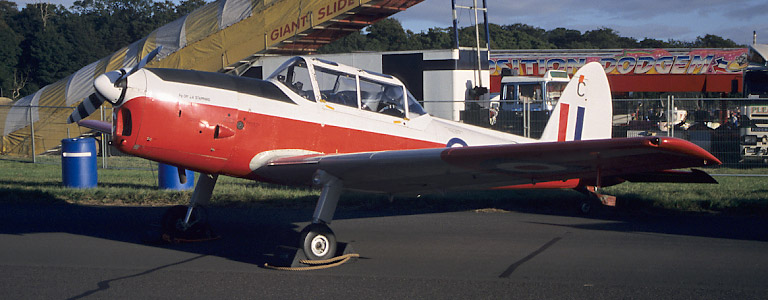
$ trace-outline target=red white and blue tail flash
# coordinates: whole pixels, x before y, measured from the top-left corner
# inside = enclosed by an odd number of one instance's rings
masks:
[[[599,139],[611,138],[612,114],[612,103],[608,81],[603,69],[599,63],[588,63],[578,71],[565,89],[557,105],[554,109],[542,136],[540,141],[565,141]]]

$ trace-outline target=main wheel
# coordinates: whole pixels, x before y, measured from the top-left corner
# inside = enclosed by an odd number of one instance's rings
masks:
[[[585,215],[590,215],[600,211],[603,205],[599,199],[595,196],[591,195],[584,200],[579,201],[577,208],[578,213]]]
[[[579,213],[584,215],[588,215],[591,211],[593,202],[589,199],[588,200],[584,200],[579,203],[577,208]]]
[[[301,242],[302,248],[307,258],[311,260],[323,260],[335,257],[337,245],[335,236],[331,229],[327,225],[321,224],[310,224],[301,231]]]
[[[188,207],[183,205],[178,205],[170,208],[164,213],[161,222],[162,231],[173,238],[190,239],[198,239],[210,237],[212,235],[208,225],[206,215],[203,208],[198,206],[193,209],[188,223],[184,223],[187,213]]]

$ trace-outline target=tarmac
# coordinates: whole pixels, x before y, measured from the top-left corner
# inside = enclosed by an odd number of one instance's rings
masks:
[[[765,217],[688,215],[663,215],[606,212],[589,217],[554,212],[458,211],[420,213],[392,210],[340,211],[331,225],[339,240],[348,243],[361,257],[336,268],[305,272],[269,270],[262,265],[275,259],[277,247],[298,245],[298,233],[311,217],[312,210],[224,207],[207,209],[211,224],[222,239],[198,243],[176,244],[158,243],[152,240],[164,207],[87,206],[63,204],[0,204],[0,295],[8,299],[224,298],[279,299],[313,298],[391,299],[414,298],[556,299],[674,298],[685,299],[764,299],[768,293],[768,221]]]

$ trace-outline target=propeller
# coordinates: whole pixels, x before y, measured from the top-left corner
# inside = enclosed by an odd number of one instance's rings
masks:
[[[162,49],[162,46],[159,46],[145,56],[131,69],[125,68],[118,70],[108,72],[98,76],[94,81],[95,92],[83,100],[77,108],[68,118],[67,123],[71,124],[86,118],[101,106],[106,100],[114,105],[119,105],[124,100],[127,88],[127,78],[142,68],[148,63],[154,59]]]

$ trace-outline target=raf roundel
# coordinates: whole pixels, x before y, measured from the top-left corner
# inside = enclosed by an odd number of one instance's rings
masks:
[[[446,145],[446,147],[450,148],[455,147],[467,147],[468,145],[466,142],[459,138],[451,138]]]

